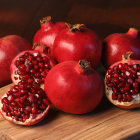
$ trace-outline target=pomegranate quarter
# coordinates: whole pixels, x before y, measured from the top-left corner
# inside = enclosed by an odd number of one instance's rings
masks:
[[[91,68],[89,62],[84,60],[80,60],[79,62],[75,61],[69,61],[63,62],[59,64],[52,68],[46,77],[44,86],[47,96],[52,104],[57,108],[65,112],[76,114],[81,114],[89,112],[96,108],[96,107],[100,102],[102,98],[103,94],[103,87],[102,82],[99,76],[96,72],[96,71]]]
[[[10,71],[11,69],[11,77],[14,84],[18,84],[19,81],[24,81],[26,83],[33,83],[41,85],[41,86],[44,85],[44,79],[51,68],[56,64],[54,59],[49,55],[45,54],[44,53],[33,50],[28,50],[20,53],[14,58],[11,64]]]
[[[0,112],[5,119],[13,123],[21,125],[32,125],[37,123],[41,121],[46,115],[49,109],[49,103],[45,93],[39,86],[35,85],[26,84],[23,82],[19,82],[18,85],[15,85],[9,88],[5,93],[0,99]]]
[[[140,107],[140,61],[136,60],[131,60],[130,57],[132,53],[133,52],[126,52],[122,57],[123,59],[110,66],[110,67],[107,72],[105,78],[105,91],[106,95],[110,102],[119,107],[128,109],[133,108]]]

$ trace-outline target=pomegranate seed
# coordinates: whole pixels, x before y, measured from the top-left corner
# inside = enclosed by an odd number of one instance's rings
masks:
[[[38,61],[42,61],[42,57],[41,56],[37,56],[36,60]]]
[[[12,91],[8,91],[7,94],[9,96],[13,94],[13,92]]]
[[[118,95],[118,101],[121,102],[122,100],[122,95]]]
[[[27,57],[31,54],[29,52],[25,52],[24,56]]]
[[[130,90],[130,94],[135,95],[135,91],[134,90]]]
[[[122,81],[119,85],[118,83],[118,88],[123,87],[124,83]]]
[[[43,99],[43,101],[45,105],[49,105],[49,103],[47,99]]]
[[[133,84],[134,89],[135,88],[138,88],[138,82],[135,81]]]
[[[28,59],[29,59],[30,63],[32,61],[34,57],[31,55],[30,55]]]
[[[113,78],[114,83],[116,84],[120,83],[119,82],[118,78]]]
[[[38,69],[39,68],[38,65],[34,65],[34,69]]]
[[[122,77],[119,77],[119,80],[123,82],[124,81],[126,80]]]
[[[29,106],[28,105],[25,109],[29,112],[33,109]]]
[[[41,74],[39,73],[35,73],[35,77],[37,77],[37,78],[41,76]]]
[[[110,76],[107,76],[106,79],[109,83],[111,80],[112,80]],[[42,76],[47,74],[45,73],[47,72],[44,72],[45,74],[42,73]]]
[[[32,109],[32,114],[34,114],[38,111],[37,110],[34,106]]]
[[[35,73],[35,70],[33,69],[30,70],[31,73]]]
[[[129,102],[133,100],[132,99],[131,95],[126,95]]]
[[[29,78],[28,80],[29,81],[27,82],[32,84],[34,81],[34,79],[33,78]]]
[[[9,102],[12,102],[14,98],[11,94],[8,98]]]
[[[127,102],[127,95],[123,94],[123,102]]]
[[[32,64],[34,64],[34,65],[38,64],[38,61],[34,60],[32,60]]]
[[[112,94],[112,98],[113,100],[117,100],[117,98],[118,98],[116,94]]]
[[[119,65],[118,63],[118,68],[120,71],[123,67],[123,64],[121,63]]]
[[[120,91],[122,94],[126,92],[124,90],[123,87]]]
[[[118,78],[119,76],[119,75],[115,73],[113,76],[114,77]]]
[[[133,84],[133,79],[130,78],[126,81],[130,84]]]
[[[18,77],[14,77],[15,80],[18,80]]]
[[[44,65],[46,69],[50,67],[49,66],[46,62]]]
[[[7,104],[9,103],[8,99],[5,97],[2,99],[2,103]]]
[[[38,64],[40,68],[44,67],[44,63],[41,62]]]
[[[45,56],[44,55],[43,60],[44,62],[48,62],[48,58]]]
[[[113,87],[115,85],[112,83],[108,83],[107,86],[109,87]]]
[[[126,63],[124,64],[123,65],[124,69],[127,70],[128,70],[128,64]]]

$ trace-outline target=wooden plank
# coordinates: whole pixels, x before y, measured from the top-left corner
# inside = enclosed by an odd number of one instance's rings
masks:
[[[139,110],[124,110],[117,108],[113,106],[104,98],[102,102],[95,111],[92,112],[84,115],[73,115],[59,111],[56,109],[52,107],[48,114],[43,121],[38,124],[29,127],[21,126],[10,123],[2,118],[1,116],[0,119],[0,136],[6,137],[10,137],[12,139],[18,139],[22,140],[23,139],[30,140],[32,139],[43,140],[47,139],[52,140],[58,140],[62,139],[67,140],[71,139],[76,140],[83,139],[81,140],[94,139],[114,139],[123,138],[131,134],[138,132],[140,128],[140,117]],[[0,95],[2,95],[7,89],[10,85],[7,86],[0,89]]]

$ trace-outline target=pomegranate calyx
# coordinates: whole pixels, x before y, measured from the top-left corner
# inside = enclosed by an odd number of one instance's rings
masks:
[[[40,24],[45,24],[49,22],[50,20],[51,22],[51,16],[46,16],[48,17],[44,17],[40,20]]]
[[[79,60],[78,65],[77,63],[76,68],[77,72],[82,74],[83,73],[84,73],[91,68],[90,62],[89,62],[86,60]]]
[[[80,27],[85,27],[85,25],[83,24],[76,24],[72,25],[68,23],[65,23],[68,27],[71,32],[81,31],[82,28]]]
[[[128,32],[126,33],[127,35],[132,37],[135,38],[139,38],[139,31],[135,28],[129,28]]]
[[[47,54],[48,54],[52,53],[50,52],[50,48],[47,46],[41,43],[34,43],[33,46],[33,48],[31,48],[40,52],[45,52],[43,51],[47,50]]]
[[[122,60],[130,60],[130,58],[133,53],[134,52],[126,52],[126,53],[122,55]]]
[[[90,68],[91,67],[90,62],[89,62],[85,60],[79,60],[79,64],[80,68],[85,69],[85,70]]]

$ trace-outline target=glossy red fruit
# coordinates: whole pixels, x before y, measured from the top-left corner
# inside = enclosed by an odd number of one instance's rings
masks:
[[[15,35],[9,35],[7,36],[6,36],[0,39],[0,76],[1,74],[0,79],[0,87],[5,85],[11,82],[10,73],[10,65],[12,61],[13,58],[20,52],[24,50],[30,49],[32,48],[31,46],[26,40],[19,36]]]
[[[10,67],[11,73],[11,77],[14,84],[18,84],[19,81],[24,81],[26,83],[35,83],[40,85],[41,86],[45,85],[44,84],[44,79],[51,68],[56,64],[54,59],[50,56],[52,55],[47,55],[34,50],[27,50],[18,54],[13,60]]]
[[[21,125],[32,125],[37,123],[41,121],[46,115],[48,111],[50,106],[47,98],[45,93],[39,86],[35,85],[26,84],[22,82],[21,82],[17,85],[11,86],[0,99],[0,112],[3,117],[7,120],[13,123]]]
[[[106,67],[108,67],[118,61],[120,61],[123,54],[129,51],[133,52],[132,56],[130,56],[134,59],[135,59],[139,60],[140,58],[140,39],[138,30],[134,29],[135,28],[130,28],[127,33],[115,33],[108,36],[104,39],[103,56],[103,62]]]
[[[96,71],[91,68],[89,62],[84,60],[80,60],[79,63],[76,61],[68,61],[60,63],[51,69],[47,76],[46,76],[44,88],[48,98],[53,105],[57,108],[65,112],[76,114],[81,114],[89,112],[96,108],[96,107],[100,102],[102,98],[103,92],[103,87],[102,82],[99,76],[96,72]]]
[[[140,107],[140,60],[134,60],[130,59],[130,56],[132,52],[127,52],[127,53],[123,55],[123,59],[110,66],[106,74],[105,79],[105,85],[106,95],[110,102],[119,107],[128,109],[133,108]]]
[[[62,62],[72,60],[79,61],[80,59],[84,59],[90,62],[92,66],[93,67],[97,66],[99,63],[101,55],[102,47],[101,42],[97,36],[94,32],[86,28],[85,28],[83,24],[77,24],[72,26],[68,25],[70,27],[65,30],[62,31],[56,38],[54,42],[53,50],[53,54],[57,60],[58,62]]]
[[[47,46],[48,47],[50,47],[50,51],[52,50],[53,44],[56,37],[58,33],[60,33],[63,29],[67,28],[67,25],[63,22],[58,22],[54,23],[51,21],[51,17],[49,16],[47,17],[45,17],[40,20],[40,23],[41,27],[36,33],[33,39],[33,46],[36,43],[41,43]],[[45,51],[44,49],[44,53],[48,53],[48,52],[47,48]],[[40,46],[40,50],[42,50],[42,46]]]

